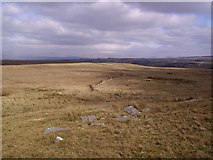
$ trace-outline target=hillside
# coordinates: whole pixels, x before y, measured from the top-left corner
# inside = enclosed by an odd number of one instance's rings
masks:
[[[2,102],[3,108],[2,112],[3,122],[3,158],[93,158],[211,158],[211,99],[211,70],[207,69],[174,68],[160,67],[149,67],[138,65],[122,63],[64,63],[62,64],[13,65],[3,65],[3,83]],[[69,127],[68,129],[44,134],[45,130],[51,127]],[[128,106],[132,106],[140,112],[134,115],[128,116],[130,114],[123,109]],[[93,121],[82,121],[81,116],[89,116],[90,114],[98,117],[92,124]],[[59,143],[53,143],[58,135],[64,139]],[[116,118],[127,116],[129,120],[123,121]]]
[[[4,65],[14,65],[33,64],[41,64],[60,63],[78,63],[82,62],[103,63],[125,63],[142,65],[146,66],[163,67],[168,67],[187,68],[199,68],[212,69],[212,57],[210,56],[198,56],[196,57],[190,57],[170,58],[104,58],[84,59],[77,58],[73,59],[64,59],[46,60],[48,59],[42,60],[3,60],[2,63]]]

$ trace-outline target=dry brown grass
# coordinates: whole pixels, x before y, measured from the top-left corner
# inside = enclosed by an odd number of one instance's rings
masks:
[[[11,157],[22,158],[150,158],[211,158],[211,112],[211,70],[197,69],[184,69],[168,68],[146,67],[128,64],[105,64],[78,63],[74,64],[56,64],[34,65],[12,66],[3,66],[3,86],[2,101],[3,109],[2,113],[3,119],[3,157],[7,158]],[[127,115],[122,109],[129,105],[133,105],[140,111],[147,106],[151,110],[147,112],[142,112],[139,116],[141,120],[133,119],[128,122],[119,122],[114,118]],[[85,115],[95,115],[99,117],[97,121],[105,123],[105,126],[91,126],[86,122],[79,121],[79,117]],[[45,129],[53,126],[64,127],[70,126],[69,130],[56,132],[47,134],[43,134]],[[53,143],[56,136],[61,136],[65,140],[58,144]]]

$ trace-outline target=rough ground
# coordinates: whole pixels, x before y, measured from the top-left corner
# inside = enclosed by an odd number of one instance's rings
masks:
[[[83,63],[77,63],[73,64],[55,64],[8,66],[3,66],[3,83],[2,102],[3,108],[2,112],[3,122],[3,157],[30,158],[122,158],[155,158],[159,157],[164,158],[211,158],[212,153],[211,148],[211,113],[211,70],[199,69],[185,69],[149,67],[127,64],[115,64],[105,63],[101,64]],[[121,122],[115,119],[128,114],[122,109],[130,104],[142,112],[137,116],[141,119],[132,119],[126,122]],[[80,121],[80,116],[85,116],[88,115],[95,115],[98,117],[97,122],[103,122],[105,126],[88,125],[88,122]],[[44,134],[45,129],[50,127],[70,127],[70,129],[61,131]],[[64,140],[57,144],[53,143],[57,136],[61,136]],[[141,111],[145,108],[151,109],[146,112]]]

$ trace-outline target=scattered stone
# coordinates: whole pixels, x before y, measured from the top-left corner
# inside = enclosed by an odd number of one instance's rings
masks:
[[[160,145],[160,143],[158,142],[156,142],[156,145]]]
[[[105,126],[105,124],[101,122],[92,122],[88,124],[91,125],[96,125],[101,126]]]
[[[43,118],[38,118],[36,119],[32,119],[28,121],[40,121],[45,119]]]
[[[80,120],[85,121],[91,121],[96,119],[98,118],[94,115],[90,115],[88,116],[82,116],[81,115]]]
[[[175,98],[175,102],[179,102],[182,101],[180,98]]]
[[[129,115],[134,115],[140,113],[137,109],[132,106],[127,106],[129,107],[125,107],[124,110],[125,111],[132,113]]]
[[[148,118],[150,116],[144,115],[144,118]]]
[[[120,94],[118,93],[113,94],[116,96],[120,96]]]
[[[62,95],[64,93],[62,92],[58,92],[58,95]]]
[[[140,118],[136,115],[134,115],[134,119],[135,119],[139,120]]]
[[[131,119],[129,116],[128,116],[124,116],[116,118],[116,119],[120,121],[125,121],[123,122],[128,121]]]
[[[44,132],[44,134],[48,134],[47,133],[59,131],[71,129],[68,127],[64,128],[56,127],[50,127],[52,128],[47,128]]]
[[[187,100],[193,100],[194,98],[190,96],[187,98],[185,99]]]
[[[150,123],[148,122],[150,121],[146,120],[144,122],[146,125]]]
[[[143,79],[146,81],[152,81],[152,79]]]
[[[145,108],[141,111],[145,112],[151,110],[149,108]]]
[[[58,136],[57,136],[54,142],[54,143],[58,143],[64,139],[60,137]]]
[[[199,127],[200,132],[201,131],[205,131],[207,129],[203,127]]]
[[[122,133],[118,130],[116,130],[112,133],[117,134],[119,134]]]

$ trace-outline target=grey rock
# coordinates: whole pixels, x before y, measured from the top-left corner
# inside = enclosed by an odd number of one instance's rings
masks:
[[[125,107],[124,110],[125,111],[130,112],[130,115],[134,115],[140,113],[137,109],[132,106],[127,106],[129,107]]]
[[[94,115],[89,115],[87,116],[82,116],[81,115],[80,120],[85,121],[91,121],[96,119],[98,118]]]
[[[125,121],[129,121],[131,118],[128,116],[124,116],[116,118],[117,120],[127,122]]]
[[[145,108],[141,111],[145,112],[151,110],[149,108]]]
[[[58,143],[63,140],[63,138],[58,136],[57,136],[54,142],[54,143]]]
[[[105,126],[105,124],[101,122],[92,122],[88,124],[90,125],[94,125]]]
[[[134,119],[135,119],[139,120],[140,118],[136,115],[134,115]]]
[[[70,129],[70,127],[61,128],[59,127],[50,127],[52,128],[47,128],[44,132],[44,134],[48,134],[47,133],[59,131],[66,130]]]
[[[146,125],[149,124],[149,120],[145,120],[144,122]]]

